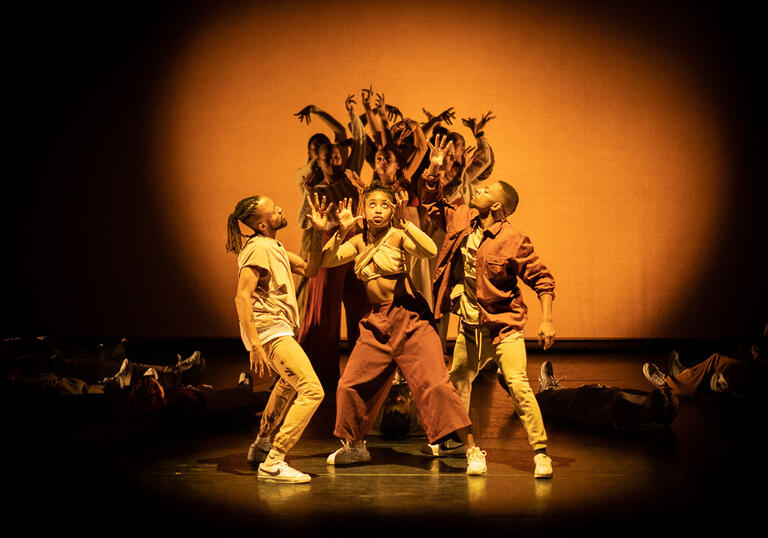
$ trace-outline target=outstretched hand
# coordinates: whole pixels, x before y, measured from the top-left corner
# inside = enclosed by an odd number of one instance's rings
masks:
[[[418,127],[418,123],[413,120],[409,119],[404,119],[393,126],[391,130],[394,136],[395,141],[396,145],[402,144],[405,139],[413,133],[414,129]]]
[[[439,121],[452,125],[452,121],[455,117],[455,112],[453,111],[453,107],[450,107],[444,111],[440,114],[438,116]]]
[[[395,201],[395,206],[392,219],[392,223],[394,227],[402,229],[408,222],[406,218],[405,213],[409,198],[408,191],[402,190],[394,193]]]
[[[346,99],[345,102],[345,106],[346,110],[350,113],[354,113],[354,106],[352,106],[356,104],[356,102],[354,99],[354,94],[349,94]]]
[[[452,125],[452,121],[455,117],[455,112],[453,111],[453,107],[449,107],[449,108],[440,113],[438,116],[434,116],[431,112],[422,107],[422,111],[430,122],[435,118],[437,121],[447,123],[448,125]]]
[[[349,181],[354,185],[358,192],[362,198],[362,193],[366,187],[362,180],[359,176],[358,173],[350,169],[346,169],[345,174]]]
[[[489,112],[483,115],[479,121],[475,118],[471,117],[465,118],[462,119],[462,123],[466,126],[471,129],[474,135],[476,135],[482,131],[487,123],[491,120],[495,118],[490,110]]]
[[[298,117],[300,122],[305,121],[309,125],[311,122],[311,114],[317,110],[314,105],[308,105],[298,112],[293,115]]]
[[[430,163],[438,167],[442,166],[445,156],[453,147],[453,142],[445,135],[437,135],[435,138],[435,145],[428,141],[428,145],[430,150]]]
[[[336,216],[339,223],[340,233],[343,237],[355,224],[363,219],[362,215],[355,216],[353,210],[354,201],[350,198],[346,198],[337,203]]]
[[[321,200],[316,192],[308,198],[309,205],[311,210],[310,219],[314,230],[324,230],[328,223],[328,214],[330,211],[333,203],[326,203],[326,196],[323,196]]]
[[[371,102],[373,91],[372,85],[368,88],[363,88],[361,91],[361,100],[363,105],[366,110],[372,110]]]
[[[388,120],[393,122],[403,118],[403,114],[397,107],[390,105],[385,105],[386,116]]]

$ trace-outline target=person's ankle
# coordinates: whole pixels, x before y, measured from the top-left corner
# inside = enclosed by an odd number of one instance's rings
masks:
[[[264,462],[264,466],[270,467],[280,463],[285,460],[285,454],[274,448],[272,448]]]

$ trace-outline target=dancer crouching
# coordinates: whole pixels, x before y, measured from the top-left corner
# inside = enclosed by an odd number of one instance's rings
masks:
[[[340,203],[336,212],[340,228],[323,249],[322,265],[328,267],[344,264],[354,259],[356,276],[364,282],[373,310],[360,321],[360,336],[348,360],[337,389],[337,412],[334,434],[342,440],[342,447],[328,457],[327,462],[332,465],[368,462],[371,458],[364,439],[371,428],[390,389],[394,375],[399,368],[411,389],[429,441],[435,443],[455,433],[467,446],[467,475],[483,475],[487,471],[484,453],[475,444],[470,428],[471,422],[464,406],[450,382],[443,357],[441,342],[433,324],[432,314],[425,300],[414,288],[408,277],[406,254],[423,258],[435,256],[437,250],[433,241],[415,225],[404,218],[408,197],[404,191],[394,195],[389,187],[373,184],[363,192],[363,216],[353,217],[350,199]],[[364,231],[344,243],[346,233],[359,219],[363,219]]]

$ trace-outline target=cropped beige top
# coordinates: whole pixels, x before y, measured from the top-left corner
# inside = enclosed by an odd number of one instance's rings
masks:
[[[368,244],[355,258],[354,272],[361,281],[366,282],[382,277],[408,273],[406,262],[406,253],[402,248],[386,243],[396,228],[391,228],[382,240],[377,243]]]

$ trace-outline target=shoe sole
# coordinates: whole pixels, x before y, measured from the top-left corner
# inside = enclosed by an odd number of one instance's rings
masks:
[[[541,474],[542,473],[536,474],[535,472],[534,477],[536,479],[550,479],[553,477],[553,473]]]
[[[466,472],[467,476],[486,476],[487,474],[487,469],[481,472]]]
[[[259,481],[274,483],[292,483],[296,484],[301,483],[307,483],[311,481],[311,477],[301,478],[298,479],[294,478],[289,479],[287,478],[283,478],[267,476],[263,476],[259,475],[257,477]]]
[[[369,462],[371,459],[369,456],[369,458],[361,460],[357,460],[348,462],[339,462],[327,460],[326,461],[327,464],[337,466],[335,465],[342,466],[360,464]]]

